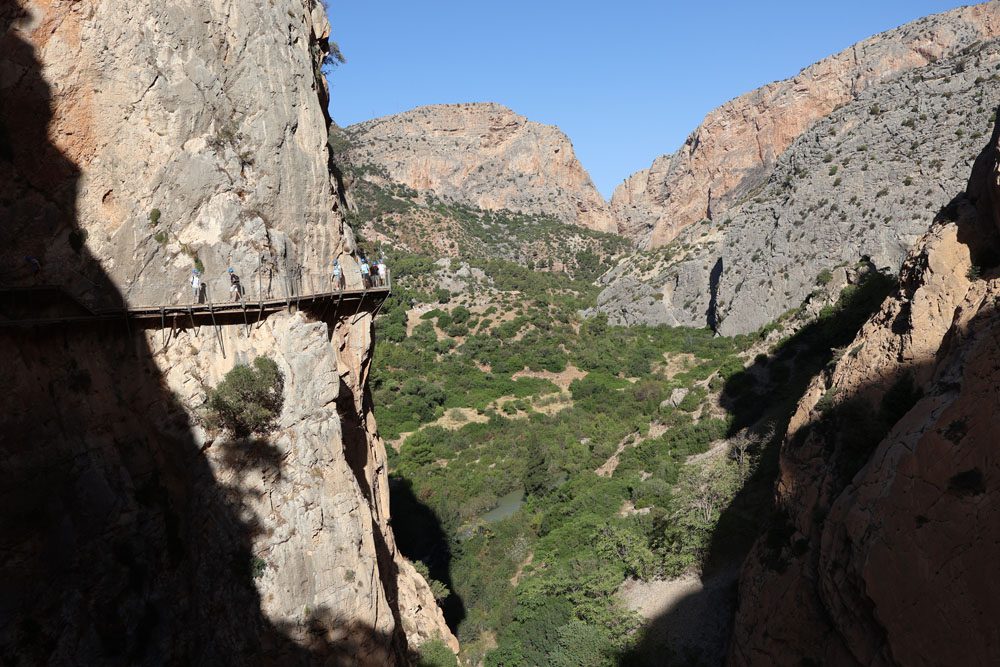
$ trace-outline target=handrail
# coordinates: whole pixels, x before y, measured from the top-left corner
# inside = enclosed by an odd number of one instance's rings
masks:
[[[52,284],[31,286],[0,287],[0,298],[5,293],[49,292],[78,307],[81,312],[67,312],[65,307],[54,310],[63,310],[61,314],[53,313],[51,306],[42,313],[33,308],[19,316],[0,313],[0,327],[61,322],[78,322],[125,317],[127,327],[129,318],[156,321],[164,327],[168,315],[186,314],[192,319],[198,316],[215,318],[216,315],[240,314],[249,327],[249,315],[259,320],[269,313],[294,306],[300,307],[326,301],[323,311],[324,317],[331,301],[336,300],[335,313],[343,301],[352,302],[357,299],[356,316],[366,299],[380,297],[382,302],[391,292],[391,278],[388,274],[379,284],[370,286],[359,280],[362,284],[338,289],[333,283],[333,275],[320,277],[303,272],[297,272],[295,283],[289,283],[281,295],[266,289],[267,295],[247,296],[242,289],[238,299],[218,301],[211,298],[216,292],[209,287],[221,283],[223,279],[215,279],[199,291],[199,301],[184,300],[177,293],[192,295],[191,288],[171,291],[174,298],[146,304],[136,300],[136,295],[164,293],[164,285],[156,283],[147,283],[114,305],[103,306],[87,305],[64,287]],[[254,307],[253,311],[246,310],[248,303]],[[224,286],[229,287],[228,275]],[[308,284],[308,290],[299,289]],[[0,301],[0,311],[4,310]]]

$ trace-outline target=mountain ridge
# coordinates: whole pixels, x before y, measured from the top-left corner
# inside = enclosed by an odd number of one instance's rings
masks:
[[[340,156],[344,163],[357,167],[374,166],[384,171],[390,179],[419,191],[432,191],[441,198],[487,210],[507,209],[519,213],[548,216],[597,231],[614,232],[608,204],[596,189],[589,175],[576,158],[571,141],[557,127],[536,123],[497,102],[421,106],[402,113],[370,120],[343,129],[349,146]]]
[[[771,83],[733,99],[710,112],[677,152],[658,157],[651,167],[629,176],[615,191],[610,202],[619,232],[633,239],[640,248],[658,248],[670,242],[684,228],[703,219],[719,218],[735,200],[765,179],[775,161],[799,135],[819,121],[872,86],[910,70],[931,64],[940,58],[950,56],[978,40],[1000,36],[1000,3],[992,1],[926,17],[871,37],[811,65],[789,79]]]

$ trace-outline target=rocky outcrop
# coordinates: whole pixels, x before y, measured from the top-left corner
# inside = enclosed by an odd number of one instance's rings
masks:
[[[405,664],[421,641],[439,636],[457,648],[427,585],[397,551],[390,526],[385,459],[367,390],[372,317],[277,313],[255,325],[221,319],[214,328],[175,319],[165,328],[85,321],[35,328],[0,327],[1,364],[9,381],[0,405],[4,513],[0,533],[0,656],[28,664]],[[324,82],[318,71],[330,31],[321,4],[299,0],[210,2],[181,6],[170,3],[44,0],[0,9],[0,291],[4,317],[25,317],[9,310],[9,295],[64,291],[85,307],[187,303],[190,269],[203,267],[211,299],[222,300],[227,266],[242,274],[247,291],[288,288],[288,276],[321,272],[338,253],[348,262],[355,243],[342,217],[328,167]],[[201,419],[206,394],[235,364],[270,355],[285,375],[283,411],[273,434],[239,440],[206,432]]]
[[[421,107],[401,114],[373,120],[346,128],[346,136],[352,147],[341,157],[345,162],[419,191],[431,191],[440,198],[486,210],[507,210],[549,218],[599,231],[615,232],[607,204],[576,157],[570,140],[557,128],[533,122],[498,104],[458,104]]]
[[[871,87],[804,133],[778,158],[765,182],[731,206],[725,216],[686,228],[670,245],[635,256],[601,279],[607,286],[599,298],[598,310],[607,313],[611,322],[712,326],[725,336],[751,332],[800,306],[826,274],[867,257],[879,267],[896,272],[911,245],[927,230],[933,218],[966,183],[970,159],[991,127],[992,108],[983,91],[997,79],[996,68],[1000,61],[1000,40],[978,42],[960,54]]]
[[[778,520],[752,550],[744,566],[730,665],[799,665],[804,663],[850,665],[995,664],[1000,658],[1000,644],[995,629],[1000,589],[990,573],[1000,545],[995,434],[1000,426],[996,403],[1000,348],[997,344],[1000,245],[1000,125],[977,162],[967,190],[951,207],[953,221],[943,220],[922,238],[904,266],[900,289],[865,326],[834,368],[813,380],[793,418],[781,452],[781,471],[777,490]]]
[[[952,57],[978,42],[1000,36],[1000,4],[994,1],[929,17],[869,39],[809,67],[791,79],[774,83],[735,99],[710,113],[676,153],[658,158],[649,169],[631,176],[614,192],[611,207],[619,232],[635,240],[640,247],[655,248],[671,242],[681,230],[704,219],[722,220],[735,203],[766,181],[779,157],[809,128],[842,106],[858,99],[867,91],[906,72]]]

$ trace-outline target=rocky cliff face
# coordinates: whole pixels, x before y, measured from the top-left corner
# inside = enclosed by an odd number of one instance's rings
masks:
[[[807,130],[840,107],[857,99],[868,90],[904,73],[953,56],[977,42],[1000,36],[1000,3],[994,1],[933,16],[874,37],[807,68],[791,79],[771,84],[736,99],[711,112],[676,153],[658,158],[649,169],[631,176],[615,192],[610,206],[620,232],[634,239],[641,248],[657,248],[670,242],[686,227],[707,218],[718,221],[724,218],[735,203],[766,181],[779,157]]]
[[[966,193],[956,199],[949,213],[922,238],[905,263],[899,290],[867,324],[834,368],[815,379],[800,404],[783,446],[777,497],[780,518],[754,548],[744,567],[730,664],[831,664],[846,665],[995,664],[1000,658],[995,619],[1000,592],[990,572],[998,554],[996,433],[998,428],[997,383],[1000,350],[995,337],[1000,279],[1000,126],[976,164]]]
[[[725,335],[751,332],[801,304],[816,287],[823,273],[868,257],[878,266],[896,272],[908,249],[926,231],[937,212],[962,188],[969,169],[969,161],[991,126],[992,103],[986,91],[997,79],[996,68],[1000,60],[1000,41],[992,39],[969,46],[962,53],[870,87],[797,138],[772,166],[766,181],[731,205],[726,215],[685,228],[671,244],[628,261],[603,279],[607,285],[597,307],[615,322],[638,322],[712,326]],[[982,13],[1000,5],[977,8]]]
[[[222,320],[213,328],[175,320],[166,327],[138,330],[122,321],[1,330],[0,345],[8,388],[2,400],[2,499],[0,656],[32,664],[402,664],[426,638],[440,637],[456,646],[425,582],[397,551],[390,526],[384,448],[374,421],[366,385],[371,351],[371,316],[276,313],[257,325]],[[53,285],[89,307],[187,303],[189,270],[203,266],[211,300],[224,300],[225,269],[234,266],[251,296],[279,285],[298,266],[317,274],[340,253],[348,261],[355,244],[337,208],[338,196],[328,170],[324,83],[317,73],[330,31],[321,4],[298,0],[173,3],[49,0],[0,7],[0,250],[5,317],[25,317],[8,309],[8,294],[49,294]],[[263,438],[236,441],[208,434],[199,424],[205,394],[234,365],[267,354],[285,374],[284,407],[276,431]]]
[[[461,104],[423,107],[400,114],[365,122],[345,129],[352,148],[342,157],[347,163],[360,167],[372,167],[390,180],[420,191],[431,191],[443,199],[487,210],[507,209],[514,212],[547,217],[599,231],[615,231],[608,206],[577,159],[569,139],[556,128],[533,122],[498,104]]]

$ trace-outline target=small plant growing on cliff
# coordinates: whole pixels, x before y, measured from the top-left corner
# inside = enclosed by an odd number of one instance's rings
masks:
[[[451,593],[447,585],[431,577],[427,565],[421,561],[413,561],[413,565],[415,569],[424,579],[428,584],[436,601],[440,602],[449,597]]]
[[[817,276],[816,280],[816,284],[820,286],[824,286],[828,284],[832,281],[833,277],[832,272],[828,269],[823,269]]]
[[[229,372],[218,386],[209,391],[207,403],[207,422],[210,427],[226,430],[238,437],[267,433],[273,429],[283,406],[283,394],[284,378],[276,363],[268,357],[256,357],[251,366],[238,365]]]
[[[158,224],[160,220],[161,214],[160,210],[158,208],[154,208],[149,212],[149,216],[150,223],[154,226]]]
[[[256,580],[262,577],[266,569],[267,565],[266,561],[258,556],[254,556],[251,560],[250,566],[252,577]]]
[[[168,237],[165,231],[158,231],[154,236],[154,239],[159,243],[164,245],[167,241]]]
[[[977,280],[981,277],[982,273],[982,268],[977,265],[971,265],[968,270],[966,275],[968,280],[973,281]]]
[[[835,404],[837,396],[839,392],[839,388],[829,388],[815,405],[816,410],[822,413],[831,409]]]

